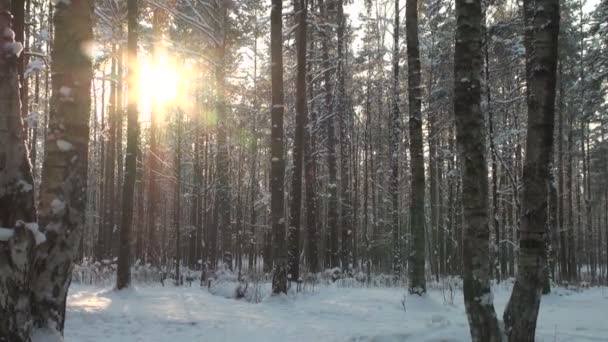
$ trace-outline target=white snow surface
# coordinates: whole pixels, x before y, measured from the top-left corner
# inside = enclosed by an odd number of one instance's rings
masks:
[[[65,342],[110,341],[116,342],[193,341],[331,341],[372,342],[404,341],[409,342],[470,341],[469,333],[461,290],[456,290],[453,304],[446,303],[443,292],[439,288],[430,289],[425,298],[406,294],[404,311],[402,301],[407,290],[399,288],[359,288],[319,285],[313,291],[309,288],[303,293],[279,297],[267,297],[258,304],[226,297],[221,294],[213,295],[206,288],[193,287],[147,286],[121,292],[91,286],[73,285],[69,294],[65,335]],[[594,288],[575,291],[557,288],[549,295],[543,296],[537,332],[537,341],[604,341],[608,333],[606,318],[608,303],[608,288]],[[495,305],[500,318],[510,294],[511,284],[494,286]],[[267,293],[269,284],[265,284],[263,293]]]

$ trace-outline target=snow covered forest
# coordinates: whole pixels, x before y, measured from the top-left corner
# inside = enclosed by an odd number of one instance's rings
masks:
[[[605,319],[608,308],[608,0],[0,0],[0,305],[0,342],[161,341],[605,341],[608,337]]]

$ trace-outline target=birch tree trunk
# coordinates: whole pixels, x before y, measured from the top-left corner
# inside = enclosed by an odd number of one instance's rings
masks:
[[[545,239],[547,218],[548,184],[550,180],[550,165],[552,157],[557,57],[557,44],[559,28],[559,0],[524,0],[524,20],[526,27],[524,41],[526,52],[526,68],[528,123],[523,182],[523,212],[521,219],[519,246],[518,272],[512,294],[504,314],[506,334],[510,342],[534,341],[536,325],[546,264]]]
[[[490,230],[488,212],[488,171],[485,153],[486,149],[485,123],[481,108],[481,87],[482,43],[482,13],[480,0],[456,0],[456,15],[457,21],[454,66],[455,94],[454,105],[455,119],[462,171],[462,203],[464,208],[463,263],[463,288],[465,304],[472,342],[498,342],[502,340],[493,303],[490,278]]]
[[[18,47],[20,43],[16,43],[13,37],[5,38],[0,56],[0,227],[5,227],[10,236],[0,239],[0,318],[0,341],[27,341],[32,324],[31,317],[29,278],[34,251],[33,237],[23,222],[34,222],[36,215],[32,172],[26,144],[26,132],[21,115],[18,70],[18,58],[21,52],[13,53],[13,46]],[[5,32],[11,28],[10,0],[2,0],[0,4],[0,31]]]
[[[62,333],[65,320],[65,310],[67,294],[71,279],[73,261],[77,256],[83,228],[86,200],[88,157],[89,119],[91,104],[91,94],[92,64],[88,50],[93,39],[92,24],[93,2],[88,0],[72,1],[69,5],[64,2],[56,4],[54,19],[55,35],[52,56],[52,93],[46,149],[40,193],[39,224],[46,236],[46,241],[38,246],[33,269],[31,289],[32,297],[32,310],[35,327],[42,330],[48,330]]]

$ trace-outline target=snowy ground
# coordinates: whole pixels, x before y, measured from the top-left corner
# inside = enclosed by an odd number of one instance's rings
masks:
[[[431,289],[426,297],[406,296],[404,309],[402,303],[406,290],[393,288],[347,288],[332,286],[322,286],[294,297],[268,298],[257,304],[210,294],[207,290],[198,287],[146,286],[120,293],[97,287],[73,285],[70,291],[65,336],[67,342],[108,341],[182,342],[199,341],[358,341],[384,342],[389,341],[469,341],[469,336],[461,291],[457,292],[452,304],[446,303],[443,290]],[[539,322],[537,341],[608,341],[608,288],[594,288],[577,292],[556,288],[551,295],[543,297]],[[500,317],[510,293],[510,286],[502,285],[495,288],[495,302]]]

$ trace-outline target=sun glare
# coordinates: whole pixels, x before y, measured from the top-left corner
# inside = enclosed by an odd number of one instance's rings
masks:
[[[166,51],[159,51],[155,57],[150,55],[146,56],[141,56],[139,63],[138,78],[138,102],[139,110],[144,120],[148,120],[152,111],[157,109],[161,111],[173,105],[180,106],[186,104],[188,76],[183,64],[178,63],[176,59],[168,55]]]

